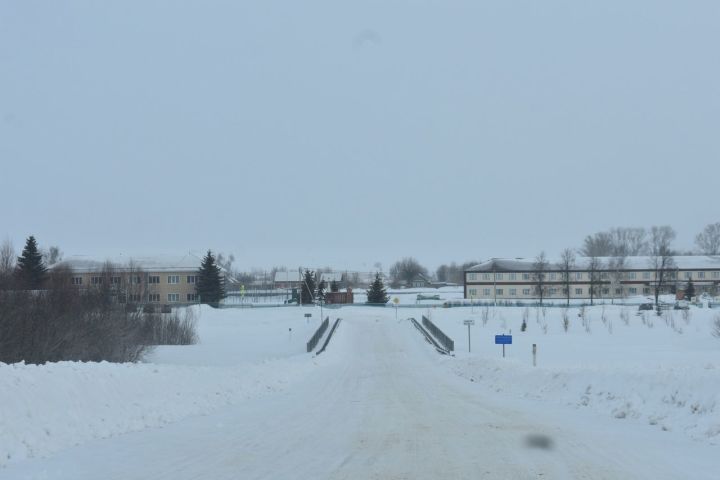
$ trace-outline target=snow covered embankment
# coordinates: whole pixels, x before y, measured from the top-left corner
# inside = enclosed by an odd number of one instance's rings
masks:
[[[701,370],[694,368],[662,368],[631,371],[626,369],[558,368],[533,368],[515,363],[474,357],[445,360],[456,374],[480,384],[495,392],[520,398],[544,401],[577,409],[588,408],[614,419],[632,419],[656,426],[665,431],[682,432],[694,439],[720,443],[720,388],[718,372],[711,363]]]
[[[90,440],[158,426],[191,416],[210,413],[220,407],[282,389],[302,379],[314,366],[312,361],[295,358],[275,360],[259,364],[224,367],[204,367],[163,365],[62,362],[43,365],[0,364],[0,466],[30,457],[46,455]]]

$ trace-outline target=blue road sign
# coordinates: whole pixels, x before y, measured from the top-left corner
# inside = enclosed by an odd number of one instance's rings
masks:
[[[501,344],[503,345],[508,344],[512,344],[512,336],[510,335],[496,335],[495,338],[495,344]]]

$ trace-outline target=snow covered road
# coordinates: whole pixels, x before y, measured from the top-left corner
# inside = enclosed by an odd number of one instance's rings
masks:
[[[365,315],[346,316],[326,352],[315,359],[317,372],[288,390],[252,399],[205,416],[191,418],[171,425],[92,442],[60,452],[52,457],[26,460],[0,470],[0,478],[17,479],[395,479],[473,479],[486,478],[611,479],[716,478],[717,464],[710,446],[701,443],[690,449],[686,441],[676,444],[645,431],[630,428],[625,424],[607,425],[591,416],[526,408],[522,402],[515,403],[451,373],[408,321],[396,322],[383,313],[382,318]]]

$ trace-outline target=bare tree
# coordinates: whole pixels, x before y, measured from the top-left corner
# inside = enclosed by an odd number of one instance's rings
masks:
[[[613,304],[619,289],[619,292],[620,297],[624,297],[624,288],[622,282],[626,265],[626,256],[619,254],[610,259],[608,267],[610,279],[611,300]]]
[[[626,227],[617,227],[611,229],[609,233],[611,237],[612,245],[612,256],[635,256],[647,253],[648,246],[646,238],[648,233],[644,228]]]
[[[659,295],[672,278],[674,267],[675,267],[671,245],[676,236],[675,231],[669,226],[654,226],[651,228],[650,249],[650,267],[654,273],[654,287],[655,305],[657,309],[659,305]]]
[[[63,257],[63,253],[58,246],[50,246],[47,250],[43,250],[42,253],[44,263],[48,266],[52,266],[53,265],[61,262]]]
[[[613,238],[611,234],[607,232],[599,232],[585,238],[581,252],[582,255],[588,257],[611,256],[613,249]]]
[[[639,227],[616,227],[604,232],[599,232],[586,237],[581,250],[581,254],[587,257],[605,257],[622,255],[623,256],[634,256],[648,253],[647,234],[646,229]]]
[[[544,250],[535,259],[532,266],[533,270],[532,275],[532,280],[534,284],[535,295],[539,296],[541,306],[547,289],[547,283],[546,278],[549,265]]]
[[[704,228],[702,232],[697,235],[695,239],[696,244],[702,253],[706,255],[716,255],[720,254],[720,222],[709,224]]]
[[[13,278],[13,273],[15,269],[17,256],[11,240],[9,238],[5,239],[0,247],[0,289],[4,289],[9,288]]]
[[[601,260],[596,256],[590,256],[588,262],[587,266],[589,277],[589,289],[591,305],[594,305],[594,298],[600,290],[602,283],[602,269],[603,265]]]
[[[571,287],[571,277],[572,271],[575,267],[576,257],[573,249],[567,248],[562,251],[558,265],[561,272],[561,280],[563,287],[563,291],[566,297],[567,302],[567,306],[569,306]]]
[[[391,280],[391,287],[396,288],[402,285],[409,285],[415,276],[420,275],[427,276],[427,270],[415,259],[411,257],[405,257],[392,265],[389,272]]]

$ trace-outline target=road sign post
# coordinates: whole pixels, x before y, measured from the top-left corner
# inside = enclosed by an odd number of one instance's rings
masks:
[[[496,335],[495,338],[495,344],[501,344],[503,348],[503,358],[505,358],[505,345],[509,345],[512,344],[512,335],[508,335],[502,334],[504,335]]]
[[[309,323],[309,319],[313,316],[312,315],[311,313],[305,313],[304,315],[306,319],[306,323],[310,324]]]
[[[474,319],[468,319],[463,322],[468,328],[468,351],[470,354],[471,350],[471,334],[470,327],[475,324]]]
[[[534,343],[532,347],[533,359],[533,365],[535,368],[536,364],[536,361],[537,345],[535,344]]]
[[[396,317],[396,323],[398,319],[398,305],[400,301],[401,300],[397,297],[395,297],[394,296],[393,301],[395,307]]]

